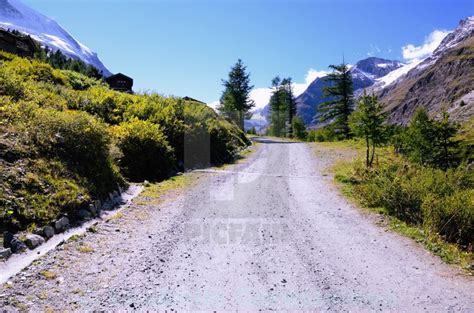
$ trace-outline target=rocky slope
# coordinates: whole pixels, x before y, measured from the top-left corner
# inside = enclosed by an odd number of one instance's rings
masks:
[[[55,50],[60,50],[69,57],[81,60],[88,64],[92,65],[101,71],[106,76],[110,76],[110,72],[99,59],[96,53],[75,39],[55,21],[32,9],[18,0],[0,0],[0,28],[13,30],[17,30],[21,32],[29,35],[43,45]]]
[[[474,16],[461,21],[458,28],[447,36],[433,54],[396,81],[379,91],[378,94],[382,102],[386,105],[386,109],[389,113],[389,121],[398,124],[406,124],[418,107],[425,107],[431,114],[435,115],[445,110],[451,113],[451,117],[456,120],[465,121],[474,115]]]
[[[356,93],[361,91],[365,88],[372,86],[378,79],[387,75],[403,66],[402,62],[383,59],[374,57],[371,57],[358,62],[351,68],[351,72],[353,79],[354,89]],[[315,119],[318,106],[325,101],[323,94],[324,87],[328,86],[328,83],[324,77],[314,80],[304,93],[297,97],[296,101],[298,109],[298,113],[304,120],[307,125],[313,125],[317,123],[317,118]]]

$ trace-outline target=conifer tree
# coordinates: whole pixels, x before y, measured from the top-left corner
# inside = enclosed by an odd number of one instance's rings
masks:
[[[324,95],[328,100],[320,105],[318,111],[322,114],[321,121],[332,121],[335,131],[344,139],[350,138],[350,132],[348,122],[349,115],[353,112],[354,108],[353,97],[353,86],[352,77],[348,65],[343,62],[341,65],[329,65],[333,70],[333,72],[327,76],[326,80],[330,81],[330,86],[324,88]]]
[[[388,139],[388,127],[384,124],[386,116],[383,112],[383,108],[376,96],[368,96],[364,91],[364,95],[359,99],[357,110],[352,113],[349,118],[349,125],[353,134],[364,139],[366,144],[366,163],[367,167],[371,167],[374,161],[375,151],[376,147],[385,143]]]
[[[250,75],[247,71],[247,68],[239,58],[236,64],[232,67],[227,80],[223,80],[224,91],[223,92],[220,101],[220,105],[218,109],[223,115],[235,121],[238,126],[244,131],[244,120],[252,117],[250,111],[255,105],[254,101],[250,99],[250,93],[253,87],[250,83]]]

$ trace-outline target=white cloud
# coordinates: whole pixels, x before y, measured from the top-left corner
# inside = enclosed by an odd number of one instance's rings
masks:
[[[255,102],[255,108],[253,109],[260,109],[266,106],[269,102],[271,96],[272,90],[269,88],[256,88],[252,90],[250,94],[250,98]]]
[[[295,96],[298,96],[304,92],[308,87],[315,79],[320,78],[326,76],[329,72],[323,70],[319,71],[312,68],[310,69],[309,69],[305,77],[305,82],[303,83],[294,83],[293,85],[293,89]]]
[[[220,103],[220,101],[214,101],[212,102],[207,104],[208,106],[216,110]]]
[[[402,53],[403,57],[408,63],[417,62],[431,55],[432,52],[438,47],[441,42],[449,33],[449,31],[443,30],[435,30],[427,37],[425,39],[423,44],[419,46],[416,46],[412,44],[407,45],[402,47]]]
[[[303,93],[312,82],[317,78],[326,76],[330,72],[324,71],[320,71],[310,68],[306,74],[304,83],[293,83],[293,90],[296,97]],[[250,98],[255,101],[255,106],[254,110],[264,108],[269,102],[272,93],[272,89],[267,87],[262,87],[253,89],[250,94]],[[219,101],[215,101],[207,104],[214,109],[219,105]]]

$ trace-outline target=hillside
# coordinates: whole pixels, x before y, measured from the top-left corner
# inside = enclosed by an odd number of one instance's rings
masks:
[[[211,109],[201,103],[156,95],[131,95],[113,91],[102,82],[71,71],[53,69],[50,65],[0,52],[0,170],[2,174],[0,182],[0,233],[6,230],[15,232],[27,229],[34,231],[64,216],[73,221],[98,213],[89,210],[90,204],[96,201],[105,199],[118,185],[125,186],[128,181],[159,181],[177,172],[196,167],[232,161],[238,152],[249,144],[243,133],[234,125],[221,118]]]
[[[0,0],[0,28],[19,31],[30,36],[37,41],[53,50],[59,50],[68,57],[81,60],[86,63],[92,65],[101,71],[106,77],[111,74],[98,57],[96,53],[78,41],[55,21],[32,9],[24,4],[19,0]]]
[[[378,93],[389,114],[389,121],[398,124],[406,124],[419,106],[426,108],[431,114],[435,115],[445,110],[449,111],[453,120],[466,121],[474,115],[473,105],[474,101],[474,18],[470,17],[462,21],[457,29],[446,37],[432,55],[399,79],[382,90]]]

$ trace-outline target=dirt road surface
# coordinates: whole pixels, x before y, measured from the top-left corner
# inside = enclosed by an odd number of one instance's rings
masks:
[[[291,143],[262,139],[258,151],[243,163],[220,170],[207,170],[194,175],[197,183],[177,193],[162,203],[142,198],[116,218],[99,223],[94,232],[77,241],[71,241],[52,251],[12,279],[10,283],[1,287],[0,303],[5,311],[26,310],[114,311],[119,310],[218,310],[268,311],[274,310],[363,311],[431,311],[429,312],[474,311],[474,280],[456,269],[445,264],[412,241],[377,225],[375,216],[363,213],[342,197],[325,170],[334,160],[338,153],[315,153],[314,146],[302,143]]]

